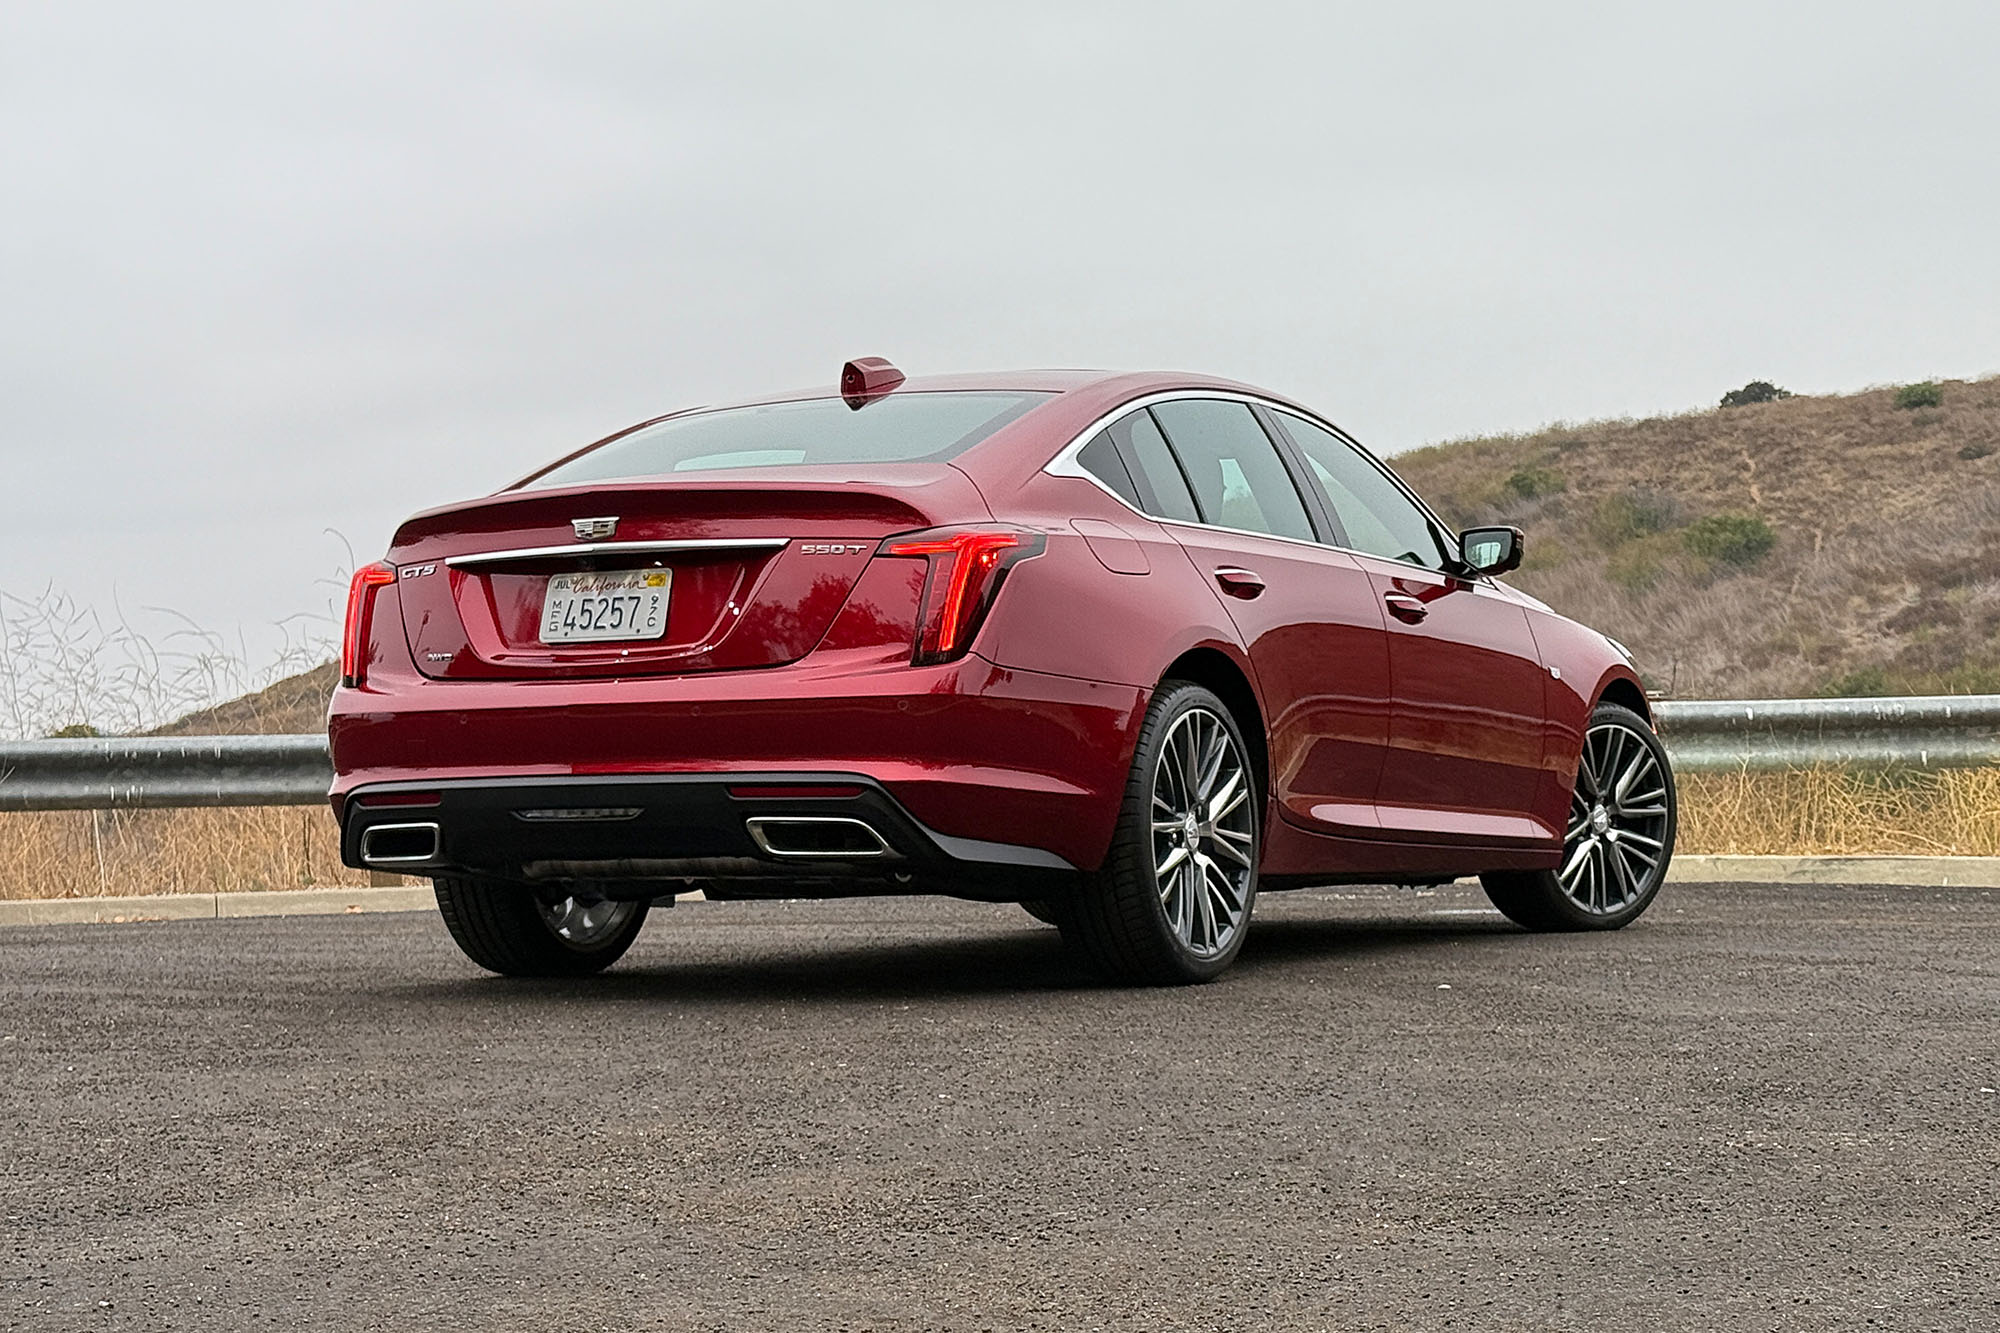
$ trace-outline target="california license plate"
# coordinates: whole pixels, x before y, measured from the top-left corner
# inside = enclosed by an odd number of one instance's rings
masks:
[[[664,637],[671,573],[665,569],[552,575],[547,584],[541,621],[540,640],[547,644],[658,639]]]

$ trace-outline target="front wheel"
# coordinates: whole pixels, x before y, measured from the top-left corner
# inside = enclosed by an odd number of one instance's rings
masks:
[[[1262,807],[1261,788],[1241,731],[1226,705],[1211,691],[1192,683],[1172,682],[1155,694],[1141,730],[1111,849],[1103,868],[1087,877],[1069,908],[1057,914],[1065,939],[1099,970],[1117,980],[1151,984],[1181,984],[1211,980],[1234,961],[1246,934],[1257,889]]]
[[[437,877],[433,883],[443,921],[462,951],[483,969],[510,976],[582,976],[602,970],[623,955],[642,928],[650,904],[640,901],[589,899],[543,893],[528,886],[474,877]]]
[[[1601,703],[1593,712],[1587,728],[1569,813],[1561,863],[1555,870],[1487,873],[1480,878],[1491,901],[1506,916],[1532,931],[1616,930],[1641,916],[1656,896],[1671,861],[1677,827],[1677,794],[1667,755],[1652,728],[1633,711],[1617,704]]]

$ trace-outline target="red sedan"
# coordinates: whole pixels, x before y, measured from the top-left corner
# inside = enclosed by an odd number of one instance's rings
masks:
[[[355,575],[330,730],[346,864],[432,877],[445,922],[471,959],[502,974],[575,974],[606,967],[630,945],[654,900],[699,887],[715,898],[930,892],[1025,904],[1112,978],[1169,984],[1214,978],[1240,951],[1259,891],[1344,882],[1427,884],[1476,874],[1499,909],[1531,930],[1615,929],[1643,913],[1664,879],[1675,835],[1675,785],[1633,666],[1618,645],[1498,581],[1522,559],[1522,534],[1504,526],[1453,533],[1380,462],[1317,413],[1251,386],[1191,375],[1040,372],[913,380],[872,358],[845,366],[840,389],[681,412],[623,430],[485,498],[422,512],[401,525],[385,560]]]

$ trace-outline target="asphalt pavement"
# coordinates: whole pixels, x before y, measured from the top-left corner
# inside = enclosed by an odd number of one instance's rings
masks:
[[[1015,909],[937,900],[687,904],[658,912],[623,964],[593,982],[506,982],[465,963],[432,913],[0,928],[0,1329],[778,1329],[1976,1329],[2000,1326],[2000,890],[1679,884],[1635,927],[1612,936],[1526,936],[1487,910],[1476,891],[1353,890],[1267,896],[1238,967],[1218,985],[1167,991],[1098,988],[1071,968],[1054,934]]]

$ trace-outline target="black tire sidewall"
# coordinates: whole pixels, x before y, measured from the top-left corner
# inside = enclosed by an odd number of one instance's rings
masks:
[[[583,976],[603,970],[622,957],[645,924],[651,904],[639,900],[632,917],[614,937],[591,945],[578,945],[557,935],[541,913],[536,890],[527,885],[469,876],[440,876],[433,881],[440,911],[448,930],[467,957],[485,969],[508,976],[533,977]]]

